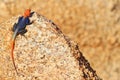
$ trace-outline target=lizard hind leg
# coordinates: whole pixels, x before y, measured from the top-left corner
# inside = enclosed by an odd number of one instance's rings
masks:
[[[17,28],[18,24],[16,23],[15,22],[12,29],[11,29],[14,33]]]
[[[18,32],[20,35],[25,37],[26,38],[24,34],[27,32],[27,29],[23,29]]]
[[[23,30],[19,30],[18,34],[23,35],[27,32],[27,29],[21,29]]]

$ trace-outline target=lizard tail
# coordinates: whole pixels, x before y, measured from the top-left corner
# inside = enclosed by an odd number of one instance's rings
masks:
[[[17,74],[18,74],[18,72],[15,64],[13,50],[14,52],[15,40],[12,40],[11,47],[12,47],[11,52],[11,56],[14,67]]]
[[[18,30],[18,28],[17,28],[14,33],[12,37],[11,48],[12,48],[11,51],[11,56],[13,64],[14,67],[17,74],[18,75],[17,69],[15,64],[14,55],[14,51],[15,41]]]

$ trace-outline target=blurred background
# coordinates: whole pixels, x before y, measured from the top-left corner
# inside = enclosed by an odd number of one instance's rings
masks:
[[[94,69],[95,69],[98,75],[105,80],[120,80],[120,32],[120,0],[0,0],[0,23],[4,22],[14,16],[18,15],[23,14],[24,10],[28,8],[30,8],[34,11],[46,17],[56,23],[65,35],[69,36],[71,39],[77,42],[81,51],[86,58],[90,63],[93,68]]]

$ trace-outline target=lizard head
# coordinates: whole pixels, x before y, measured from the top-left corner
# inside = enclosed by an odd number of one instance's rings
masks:
[[[31,13],[31,10],[30,9],[26,9],[23,16],[25,17],[29,17]]]

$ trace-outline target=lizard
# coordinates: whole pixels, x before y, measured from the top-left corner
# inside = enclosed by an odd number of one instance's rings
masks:
[[[11,56],[13,64],[14,67],[17,74],[18,74],[18,72],[15,64],[14,55],[14,54],[15,40],[17,36],[17,35],[21,34],[19,35],[25,35],[23,34],[27,32],[26,27],[28,25],[32,23],[32,21],[31,23],[29,17],[31,17],[31,10],[30,9],[26,9],[23,16],[20,16],[17,23],[14,23],[12,30],[14,32],[12,37],[11,44]]]

